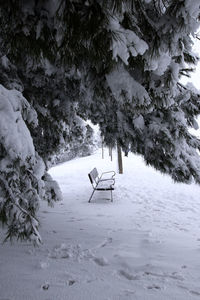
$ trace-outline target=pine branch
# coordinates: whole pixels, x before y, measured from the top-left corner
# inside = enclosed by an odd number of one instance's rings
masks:
[[[18,208],[18,209],[21,213],[22,214],[27,216],[30,221],[31,226],[33,231],[33,235],[34,233],[36,237],[37,235],[37,239],[41,244],[41,239],[37,229],[36,227],[38,226],[39,222],[36,218],[35,216],[34,216],[29,212],[16,203],[15,198],[12,191],[9,187],[7,182],[4,178],[3,176],[3,172],[0,171],[0,180],[3,184],[5,189],[9,196],[9,198],[13,205]],[[6,239],[5,240],[10,236],[8,235]],[[36,223],[35,224],[35,225],[32,224]],[[23,200],[25,200],[24,198]]]

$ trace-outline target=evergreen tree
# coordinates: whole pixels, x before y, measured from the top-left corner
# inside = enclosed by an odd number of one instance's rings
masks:
[[[118,145],[125,151],[130,148],[132,152],[142,154],[146,162],[162,172],[170,174],[175,181],[189,182],[193,179],[200,183],[200,162],[197,150],[200,146],[199,140],[189,132],[188,127],[197,127],[195,119],[200,110],[199,95],[187,87],[183,87],[179,82],[181,76],[190,74],[199,58],[192,52],[192,39],[199,25],[200,0],[130,0],[124,1],[114,0],[110,1],[98,0],[48,0],[44,1],[30,0],[8,0],[0,3],[0,69],[1,95],[0,99],[3,115],[7,114],[16,121],[20,119],[19,129],[27,135],[27,148],[33,150],[24,153],[20,147],[14,156],[11,151],[13,144],[8,143],[6,135],[0,130],[1,163],[0,218],[9,228],[8,235],[39,240],[38,223],[34,221],[40,199],[47,197],[49,202],[60,198],[59,189],[46,173],[49,163],[56,154],[62,152],[63,146],[73,150],[84,140],[91,139],[91,133],[87,132],[80,118],[89,119],[95,124],[99,125],[104,142],[111,147]],[[19,90],[18,94],[11,97],[11,89]],[[39,163],[40,175],[36,172]],[[24,190],[24,177],[27,185]]]

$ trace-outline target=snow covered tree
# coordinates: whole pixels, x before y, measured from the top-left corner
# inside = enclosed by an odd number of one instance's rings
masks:
[[[88,114],[93,121],[99,124],[106,143],[112,145],[118,141],[125,150],[130,146],[132,151],[143,155],[146,162],[162,172],[170,174],[175,181],[189,182],[193,178],[200,183],[200,171],[199,156],[195,149],[199,149],[199,140],[188,132],[188,127],[196,126],[195,118],[199,112],[199,96],[180,86],[179,81],[181,75],[187,74],[198,61],[198,57],[192,51],[192,37],[199,26],[198,22],[200,9],[198,1],[132,1],[131,8],[126,2],[122,3],[121,9],[115,9],[109,19],[107,27],[112,37],[110,48],[112,52],[112,57],[116,62],[110,69],[106,69],[102,79],[98,74],[92,75],[96,80],[94,84],[95,88],[91,92],[93,97],[87,97],[86,102],[83,101],[80,105],[92,106]],[[191,106],[192,100],[193,112],[185,110],[187,105]]]
[[[200,96],[187,87],[183,87],[179,82],[181,76],[188,75],[199,59],[192,51],[192,39],[199,25],[200,4],[198,0],[130,0],[124,1],[114,0],[110,1],[98,0],[48,0],[44,1],[30,0],[8,0],[0,3],[0,66],[1,70],[0,81],[4,95],[1,101],[3,115],[9,114],[16,121],[15,113],[9,113],[5,105],[6,101],[10,102],[10,93],[17,93],[8,89],[14,89],[19,91],[14,101],[19,97],[24,104],[13,111],[20,115],[20,119],[26,133],[28,144],[32,152],[18,151],[16,156],[9,155],[11,144],[5,142],[7,138],[1,129],[0,139],[2,152],[1,160],[7,164],[1,163],[0,219],[9,227],[8,235],[38,239],[36,222],[30,222],[23,216],[22,221],[20,213],[13,213],[13,198],[22,200],[15,202],[15,210],[17,205],[26,210],[29,216],[35,218],[39,200],[45,197],[58,199],[55,185],[48,176],[45,169],[41,167],[39,175],[35,173],[37,163],[48,166],[48,162],[67,145],[75,149],[84,135],[84,126],[79,126],[79,119],[89,119],[95,124],[99,124],[104,143],[112,147],[118,144],[124,150],[131,149],[132,152],[143,155],[146,162],[162,172],[170,174],[175,181],[189,182],[193,179],[200,184],[200,162],[197,150],[200,149],[200,141],[188,131],[189,127],[198,127],[195,119],[200,111]],[[5,184],[8,179],[20,178],[6,189]],[[27,110],[34,112],[34,125],[27,116]],[[27,179],[27,189],[19,188],[25,175]],[[28,188],[37,198],[23,194]],[[30,226],[26,226],[28,221]]]
[[[50,19],[50,12],[45,10],[45,3],[41,6],[35,1],[10,1],[1,4],[0,9],[2,30],[0,34],[2,42],[1,53],[1,76],[0,81],[7,89],[16,89],[24,94],[26,100],[21,94],[16,92],[12,98],[13,103],[18,101],[17,97],[23,100],[34,113],[34,127],[29,121],[24,106],[22,107],[21,117],[23,128],[19,126],[18,130],[23,137],[25,128],[31,138],[25,142],[34,151],[26,154],[25,150],[21,147],[14,157],[6,155],[10,150],[11,145],[6,143],[4,128],[9,126],[9,139],[13,139],[13,148],[18,139],[22,146],[24,142],[19,135],[13,138],[12,132],[14,132],[15,120],[14,114],[6,109],[6,102],[10,95],[9,91],[1,87],[4,93],[0,99],[2,115],[9,115],[2,119],[1,137],[2,159],[1,169],[0,192],[1,197],[0,206],[0,221],[8,227],[7,237],[27,238],[39,243],[40,239],[38,231],[38,222],[35,217],[41,199],[47,199],[48,203],[61,199],[60,191],[57,185],[46,172],[47,167],[52,164],[52,159],[64,149],[75,153],[70,157],[90,150],[85,148],[91,139],[92,131],[76,115],[75,99],[78,94],[78,76],[74,66],[63,66],[56,55],[54,43],[57,43],[51,37],[53,29]],[[7,125],[8,119],[12,120],[11,124]],[[27,180],[27,187],[24,185]]]

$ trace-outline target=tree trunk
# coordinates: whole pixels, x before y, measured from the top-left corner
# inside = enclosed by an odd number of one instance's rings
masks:
[[[112,147],[110,145],[109,150],[109,155],[111,159],[112,162]]]
[[[103,141],[102,144],[102,159],[104,159],[104,154]]]
[[[119,144],[117,144],[117,148],[118,160],[118,166],[119,174],[123,174],[123,166],[122,157],[122,153],[121,148]]]

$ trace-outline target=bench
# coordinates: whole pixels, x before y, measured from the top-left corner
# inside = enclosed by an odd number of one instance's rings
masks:
[[[113,171],[103,172],[100,177],[96,168],[94,168],[88,175],[93,188],[93,190],[88,202],[90,202],[92,198],[95,191],[111,191],[111,202],[113,202],[113,200],[112,191],[114,190],[115,178],[114,180],[115,172]]]

